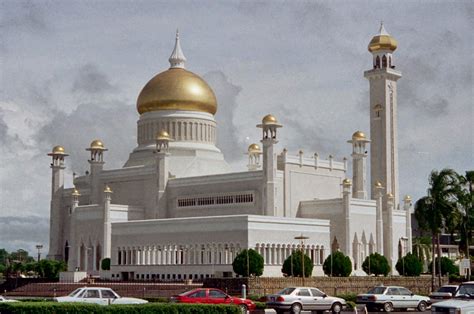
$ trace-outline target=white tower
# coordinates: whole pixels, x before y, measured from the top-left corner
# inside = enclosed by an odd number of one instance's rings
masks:
[[[261,166],[260,161],[260,157],[262,154],[262,152],[259,146],[259,145],[254,143],[254,144],[249,145],[247,154],[248,156],[248,164],[247,166],[249,171],[254,171],[258,170]]]
[[[398,168],[397,129],[397,80],[401,77],[401,73],[395,69],[392,53],[397,49],[397,43],[395,39],[388,34],[382,24],[378,34],[373,37],[368,47],[373,56],[373,69],[365,72],[364,75],[369,81],[370,87],[370,109],[371,167],[371,197],[374,198],[376,194],[375,187],[375,182],[380,181],[386,190],[386,194],[393,194],[393,200],[394,206],[397,206],[399,197]],[[384,200],[384,209],[386,210],[387,197],[385,195]]]
[[[156,181],[157,187],[157,210],[154,218],[165,218],[167,215],[166,208],[167,208],[165,192],[168,181],[169,175],[169,142],[173,141],[169,135],[166,131],[162,130],[157,134],[156,139],[156,154],[157,158],[156,165],[156,171],[157,177]]]
[[[90,187],[91,191],[90,198],[90,204],[97,204],[101,203],[100,184],[100,175],[103,169],[104,162],[103,157],[103,153],[107,150],[101,140],[96,139],[91,142],[90,147],[85,150],[90,152],[90,160],[88,160],[90,167],[90,176],[89,174],[90,182]]]
[[[351,143],[353,148],[352,156],[353,160],[353,197],[360,199],[367,199],[366,180],[366,159],[367,155],[366,144],[370,142],[370,140],[366,139],[365,135],[362,131],[357,131],[352,135],[352,139],[347,142]]]

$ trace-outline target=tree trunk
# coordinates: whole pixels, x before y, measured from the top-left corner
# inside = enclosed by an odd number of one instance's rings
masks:
[[[438,287],[441,287],[442,283],[441,284],[442,279],[441,260],[441,254],[440,239],[440,235],[438,232],[437,237],[437,241],[438,265]]]
[[[434,289],[435,283],[435,275],[436,267],[435,269],[436,264],[435,257],[435,249],[436,233],[433,232],[432,237],[432,274],[431,291],[435,291],[435,287]]]

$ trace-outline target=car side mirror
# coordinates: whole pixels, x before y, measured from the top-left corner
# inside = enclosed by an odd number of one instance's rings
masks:
[[[327,297],[327,294],[323,294],[322,297],[325,298]]]

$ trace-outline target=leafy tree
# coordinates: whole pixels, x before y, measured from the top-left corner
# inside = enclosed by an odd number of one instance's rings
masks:
[[[64,261],[46,260],[40,260],[37,264],[37,266],[36,270],[40,277],[51,279],[57,279],[59,276],[59,272],[66,270],[67,267]]]
[[[431,261],[431,239],[428,237],[414,237],[413,240],[413,248],[412,246],[413,254],[423,263]]]
[[[314,266],[310,258],[300,250],[296,250],[284,261],[283,266],[281,270],[285,276],[302,277],[303,273],[303,267],[302,263],[304,257],[304,277],[311,277]]]
[[[0,265],[6,265],[7,263],[7,259],[9,254],[8,253],[3,247],[1,250],[0,248]]]
[[[447,257],[441,257],[441,259],[438,263],[438,256],[435,260],[435,268],[436,273],[440,273],[439,270],[438,266],[440,263],[441,267],[441,274],[443,275],[450,274],[458,274],[458,268],[454,263],[452,260]],[[432,261],[430,264],[430,269],[432,269],[433,265]]]
[[[362,269],[368,274],[374,274],[375,276],[382,275],[386,276],[389,274],[390,270],[390,266],[387,259],[382,255],[378,253],[374,253],[367,256],[362,265]]]
[[[110,270],[111,261],[110,258],[104,258],[103,260],[102,258],[101,265],[101,269],[104,270]]]
[[[423,269],[423,265],[419,258],[414,254],[410,253],[399,259],[395,267],[399,274],[403,275],[404,276],[419,276],[421,273]]]
[[[323,270],[325,274],[329,276],[346,277],[350,275],[352,271],[352,263],[349,257],[345,255],[340,251],[336,251],[329,255],[326,259],[323,264]]]
[[[264,264],[264,260],[262,256],[256,251],[252,249],[244,249],[236,256],[232,264],[234,272],[239,275],[244,277],[249,276],[260,276],[263,274]]]
[[[461,184],[458,194],[460,217],[459,222],[457,228],[457,233],[460,237],[459,241],[460,251],[464,252],[465,256],[469,256],[469,245],[473,244],[474,216],[474,191],[472,186],[474,183],[474,171],[466,171],[466,176],[460,176]]]

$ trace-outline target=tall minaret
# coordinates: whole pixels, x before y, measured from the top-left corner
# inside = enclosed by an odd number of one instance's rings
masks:
[[[52,184],[50,210],[50,229],[49,252],[47,256],[48,259],[61,260],[63,255],[62,234],[63,211],[61,209],[61,201],[64,188],[64,157],[68,156],[62,146],[55,146],[49,154],[47,155],[52,157],[51,170],[52,168]]]
[[[89,151],[91,155],[89,162],[90,166],[90,176],[89,174],[91,192],[90,193],[90,204],[97,204],[101,203],[101,190],[102,186],[100,186],[100,176],[103,169],[104,164],[103,153],[107,150],[101,140],[96,139],[91,142],[90,147],[85,150]]]
[[[385,188],[386,194],[392,194],[394,198],[393,203],[396,208],[399,196],[398,169],[397,118],[397,80],[402,77],[400,72],[396,71],[392,54],[397,47],[397,41],[387,33],[382,23],[379,32],[380,33],[373,37],[368,47],[373,56],[373,69],[364,72],[364,76],[369,80],[370,86],[370,128],[371,148],[370,152],[371,172],[371,199],[376,197],[375,184],[378,180]],[[384,196],[384,209],[386,209],[387,198]]]
[[[364,133],[360,131],[356,131],[352,136],[352,139],[347,142],[351,143],[353,148],[352,156],[353,160],[353,197],[360,199],[367,199],[366,180],[367,175],[366,172],[366,156],[367,158],[366,144],[370,142],[366,137]]]

